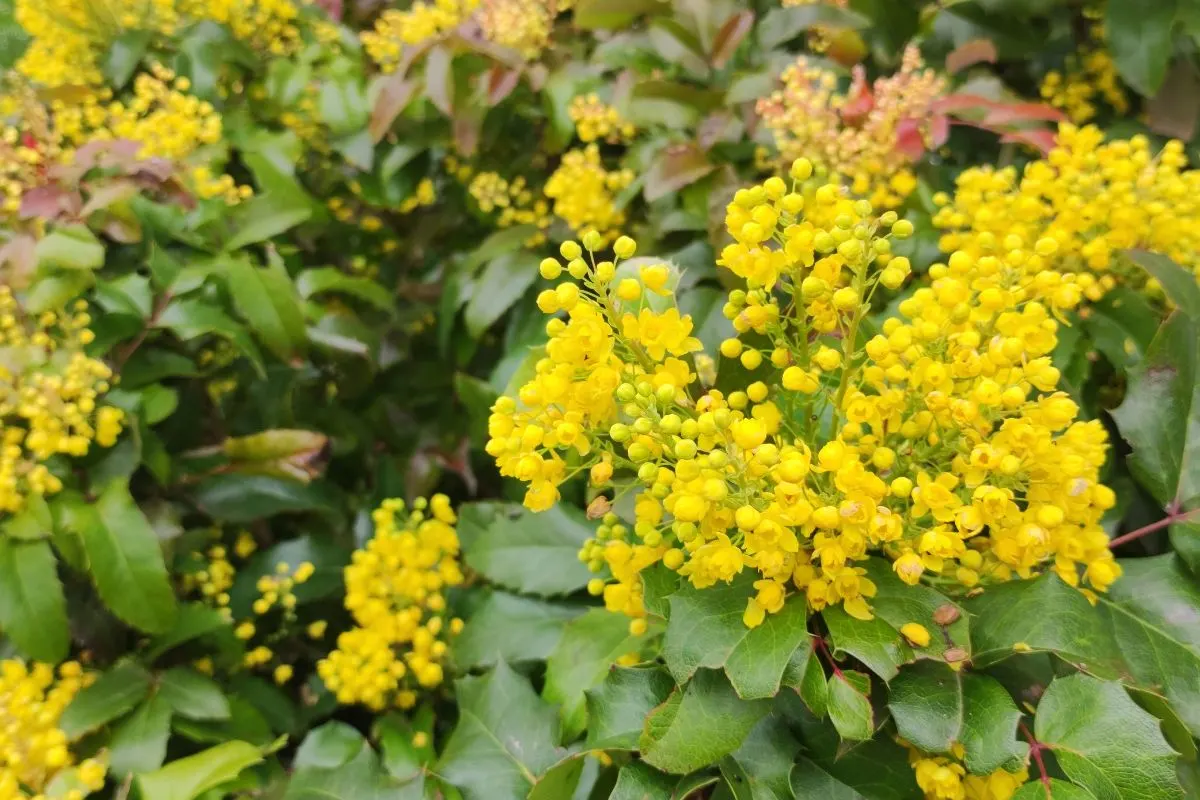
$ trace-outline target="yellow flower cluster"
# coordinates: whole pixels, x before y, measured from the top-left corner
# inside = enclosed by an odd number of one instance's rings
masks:
[[[856,69],[853,82],[845,95],[838,91],[836,74],[801,57],[780,76],[784,86],[758,102],[758,110],[786,164],[803,155],[812,159],[820,172],[846,182],[854,194],[869,198],[875,207],[897,207],[916,187],[916,180],[909,168],[912,158],[897,145],[903,137],[919,137],[920,144],[929,146],[931,106],[945,92],[946,81],[930,69],[924,69],[918,49],[911,47],[905,51],[900,72],[868,85],[862,68]]]
[[[1098,110],[1097,103],[1103,101],[1118,115],[1125,115],[1131,106],[1114,61],[1106,48],[1106,37],[1103,24],[1096,22],[1089,26],[1088,42],[1068,58],[1063,71],[1051,71],[1046,74],[1040,88],[1041,97],[1065,112],[1072,122],[1082,124],[1094,118]]]
[[[458,164],[453,158],[447,160],[447,168],[462,182],[469,180],[466,189],[484,214],[498,212],[495,221],[498,227],[503,228],[521,225],[533,225],[538,230],[524,242],[528,248],[545,242],[546,233],[552,222],[549,203],[528,186],[524,177],[519,176],[510,182],[495,172],[472,173],[470,167]]]
[[[559,166],[551,175],[544,188],[545,196],[554,201],[553,213],[564,220],[578,236],[585,236],[590,232],[599,233],[602,243],[612,242],[625,222],[625,212],[616,206],[616,195],[631,184],[635,176],[630,169],[608,171],[602,163],[598,146],[593,143],[582,149],[571,150],[564,154]]]
[[[362,32],[360,38],[369,57],[384,73],[394,72],[406,56],[406,49],[443,34],[462,23],[479,6],[479,0],[433,0],[429,2],[419,0],[406,10],[388,9],[381,14],[372,31]]]
[[[293,569],[286,561],[275,564],[275,572],[258,578],[256,589],[259,595],[252,605],[253,614],[261,618],[278,608],[283,618],[270,625],[257,624],[251,620],[243,620],[234,629],[236,637],[247,642],[248,649],[243,658],[242,665],[249,669],[270,668],[275,683],[282,685],[288,682],[294,674],[293,665],[276,661],[276,650],[273,646],[290,635],[297,620],[295,587],[307,583],[315,573],[315,566],[310,562],[302,562]],[[315,636],[313,625],[307,626],[310,638],[320,638],[325,629],[322,621]],[[248,646],[257,635],[261,643],[252,647]]]
[[[515,50],[528,60],[536,59],[548,45],[555,18],[558,13],[569,7],[570,3],[563,0],[483,0],[480,21],[484,36],[494,43]]]
[[[275,55],[290,53],[301,43],[298,25],[299,6],[291,0],[100,0],[16,0],[15,19],[32,39],[16,66],[17,70],[34,81],[49,87],[70,86],[101,86],[104,82],[101,61],[111,43],[123,32],[134,29],[169,37],[186,23],[208,20],[227,26],[236,38],[256,48]]]
[[[43,182],[47,167],[57,162],[62,156],[61,137],[55,129],[47,107],[39,101],[33,88],[10,73],[0,84],[0,132],[0,217],[15,217],[25,192]]]
[[[1013,773],[1000,768],[987,775],[968,774],[960,762],[963,754],[961,745],[955,744],[955,757],[929,757],[910,747],[910,761],[918,785],[927,800],[1009,800],[1030,777],[1026,769]]]
[[[577,134],[583,142],[588,143],[602,140],[612,144],[628,143],[634,137],[636,130],[633,124],[623,118],[615,107],[603,103],[595,93],[574,97],[568,110],[571,119],[575,125]]]
[[[876,216],[867,200],[849,201],[836,183],[816,189],[812,202],[836,211],[828,228],[808,222],[805,196],[796,191],[814,172],[810,161],[794,162],[791,189],[780,177],[738,192],[727,210],[726,226],[733,239],[719,262],[747,280],[747,290],[733,290],[724,309],[739,335],[721,344],[722,355],[763,376],[735,392],[701,391],[686,356],[700,348],[689,320],[670,303],[669,270],[658,265],[618,280],[615,261],[596,261],[599,235],[585,237],[588,256],[572,241],[561,248],[572,279],[538,296],[543,312],[568,316],[549,321],[546,354],[516,398],[503,397],[494,405],[487,448],[503,474],[530,484],[524,503],[535,511],[555,504],[560,483],[585,470],[601,491],[612,484],[616,470],[636,473],[633,531],[609,513],[580,556],[597,573],[607,569],[613,582],[597,579],[590,587],[611,609],[634,617],[633,631],[645,629],[640,571],[659,561],[701,589],[750,569],[759,573],[743,619],[751,628],[781,608],[788,593],[800,589],[814,611],[838,603],[857,618],[870,618],[874,585],[856,563],[881,553],[906,583],[925,581],[950,589],[1029,576],[1050,566],[1067,582],[1104,590],[1120,573],[1098,521],[1115,498],[1097,479],[1108,448],[1100,422],[1075,422],[1077,407],[1064,393],[1052,393],[1060,376],[1048,358],[1058,339],[1050,309],[1069,308],[1082,297],[1071,276],[1025,268],[1037,253],[978,257],[959,252],[928,270],[933,282],[900,304],[900,313],[872,337],[861,326],[877,287],[898,288],[909,276],[908,260],[891,255],[892,241],[912,234],[912,225],[889,212]],[[559,278],[563,264],[550,258],[540,266],[543,278]],[[635,244],[624,236],[613,247],[619,259],[633,255]]]
[[[124,414],[119,408],[99,405],[100,396],[108,390],[112,372],[106,364],[85,354],[82,348],[93,340],[86,304],[80,301],[71,312],[46,312],[33,319],[27,318],[8,286],[0,286],[0,491],[0,512],[16,513],[24,508],[27,496],[55,494],[64,486],[46,462],[59,454],[75,457],[86,455],[93,441],[101,447],[112,447],[120,433]]]
[[[229,591],[233,586],[236,569],[229,560],[227,548],[219,543],[208,547],[206,551],[193,553],[192,557],[204,566],[197,571],[184,574],[181,581],[184,592],[198,594],[210,605],[220,611],[227,620],[231,620],[232,616],[229,608],[230,598]],[[214,529],[212,533],[216,537],[220,538],[220,529]]]
[[[960,249],[974,258],[993,256],[1011,260],[1007,253],[1036,249],[1044,258],[1023,263],[1030,275],[1045,266],[1062,273],[1077,273],[1080,286],[1092,300],[1119,281],[1143,283],[1146,278],[1118,252],[1126,248],[1143,248],[1167,255],[1200,276],[1200,171],[1188,169],[1183,143],[1171,140],[1155,155],[1146,136],[1105,142],[1103,133],[1098,127],[1064,124],[1059,127],[1057,145],[1045,158],[1027,165],[1024,170],[986,166],[967,169],[959,176],[953,198],[941,194],[934,198],[943,205],[932,221],[945,230],[940,243],[945,253]]]
[[[57,678],[53,666],[41,662],[28,666],[19,659],[0,660],[0,800],[21,800],[33,796],[40,797],[52,782],[74,787],[59,795],[66,800],[79,800],[87,794],[103,787],[106,769],[102,763],[93,758],[77,763],[69,748],[67,736],[57,725],[62,712],[80,690],[93,680],[77,662],[67,662],[58,667]]]
[[[420,689],[430,689],[442,683],[448,654],[447,635],[455,635],[463,628],[461,619],[446,620],[445,590],[464,581],[458,560],[459,544],[454,525],[458,521],[446,495],[436,494],[427,502],[420,498],[408,512],[402,499],[387,500],[374,512],[375,534],[363,549],[356,551],[345,573],[346,590],[345,605],[356,625],[338,636],[337,648],[318,664],[317,672],[341,705],[360,703],[377,712],[391,705],[406,709],[415,704]]]

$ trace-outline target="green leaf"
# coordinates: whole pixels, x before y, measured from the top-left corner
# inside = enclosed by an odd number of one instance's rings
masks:
[[[256,267],[248,258],[231,258],[226,261],[224,273],[235,307],[267,349],[283,360],[290,360],[306,349],[307,339],[304,317],[297,292],[281,260],[277,256],[268,258],[267,267]]]
[[[487,502],[467,504],[461,508],[458,529],[466,564],[499,586],[529,594],[548,596],[568,593],[582,589],[593,576],[578,559],[579,548],[595,532],[581,512],[558,505],[542,513],[533,513],[516,504]]]
[[[134,502],[127,483],[114,481],[105,488],[93,504],[77,504],[71,509],[69,527],[81,537],[88,558],[92,578],[103,601],[123,621],[147,633],[165,633],[174,625],[177,612],[177,602],[169,579],[157,536],[150,524]]]
[[[305,484],[292,480],[263,475],[241,475],[225,474],[206,479],[196,488],[194,496],[197,505],[213,518],[232,523],[243,523],[285,513],[322,512],[333,515],[340,513],[337,501],[329,486],[320,482]]]
[[[783,678],[783,684],[796,690],[802,700],[812,713],[819,717],[825,717],[828,712],[828,684],[820,659],[810,642],[794,653]]]
[[[865,796],[823,770],[819,765],[802,756],[794,767],[790,776],[790,788],[796,798],[820,797],[829,800],[866,800]]]
[[[477,339],[519,299],[538,277],[537,263],[531,255],[523,251],[503,253],[489,262],[476,282],[464,313],[464,320],[469,336]]]
[[[351,760],[334,768],[321,768],[310,766],[298,769],[292,775],[282,800],[422,800],[425,794],[423,777],[407,781],[399,781],[389,775],[383,767],[376,753],[364,742],[360,742],[357,753]]]
[[[311,215],[311,210],[307,205],[298,203],[296,199],[275,193],[267,193],[255,197],[235,207],[232,216],[234,231],[224,243],[225,252],[232,252],[252,244],[268,240],[306,221]]]
[[[252,614],[252,606],[258,595],[256,584],[261,577],[272,574],[279,563],[286,563],[294,570],[300,563],[311,562],[315,568],[313,575],[305,583],[297,585],[292,590],[300,607],[342,592],[344,588],[343,568],[349,563],[352,551],[344,543],[336,542],[329,535],[305,534],[295,538],[285,540],[255,554],[248,562],[238,569],[231,595],[230,607],[238,619]]]
[[[609,800],[672,800],[674,789],[679,779],[659,771],[640,761],[635,761],[621,767]]]
[[[104,246],[91,231],[81,225],[60,226],[38,241],[35,250],[38,265],[69,270],[97,270],[103,265],[105,254]]]
[[[658,0],[579,0],[574,9],[573,20],[576,27],[586,30],[601,29],[617,29],[626,27],[643,14],[654,13],[664,10],[665,4]]]
[[[333,267],[325,267],[306,270],[298,275],[295,284],[300,296],[306,299],[311,299],[317,295],[330,292],[348,295],[363,301],[385,312],[394,311],[395,300],[390,292],[377,282],[368,278],[349,275]]]
[[[1138,0],[1108,0],[1106,5],[1105,28],[1108,49],[1122,78],[1142,96],[1150,97],[1156,94],[1164,79],[1173,50],[1171,42],[1177,7],[1175,0],[1146,4]]]
[[[414,778],[424,770],[435,758],[433,733],[435,719],[432,705],[424,704],[414,713],[403,717],[398,714],[390,714],[378,720],[375,726],[375,737],[379,742],[384,767],[392,776],[402,780]],[[422,732],[427,740],[419,748],[414,742],[414,736]]]
[[[1186,510],[1200,502],[1200,469],[1184,468],[1187,461],[1200,455],[1200,406],[1197,379],[1200,345],[1197,336],[1200,325],[1177,310],[1164,324],[1152,342],[1145,365],[1133,374],[1123,404],[1112,412],[1123,436],[1134,448],[1128,462],[1134,475],[1164,507],[1176,502]]]
[[[261,354],[244,327],[220,309],[206,301],[198,299],[178,299],[171,301],[156,322],[157,327],[168,329],[181,339],[187,341],[206,335],[216,335],[228,340],[248,358],[260,376],[266,376]]]
[[[223,692],[216,682],[188,667],[174,667],[163,673],[159,679],[158,694],[178,715],[192,719],[205,720],[227,719],[230,715],[229,703]]]
[[[587,719],[587,748],[591,750],[612,749],[635,750],[646,720],[651,711],[666,701],[675,685],[669,674],[658,666],[645,667],[616,667],[610,670],[604,681],[597,687],[586,691]]]
[[[97,729],[131,710],[149,694],[153,677],[137,663],[123,662],[103,673],[95,682],[81,690],[65,708],[57,726],[72,740]]]
[[[54,532],[54,521],[50,508],[43,496],[31,493],[26,499],[24,509],[17,513],[8,515],[0,524],[0,532],[6,537],[23,541],[37,541],[51,537]]]
[[[198,603],[181,604],[174,626],[169,631],[151,640],[149,647],[144,656],[146,663],[152,662],[165,653],[180,645],[217,630],[227,627],[230,623],[214,608]]]
[[[1194,274],[1163,255],[1144,250],[1135,249],[1123,251],[1134,263],[1140,266],[1156,279],[1172,302],[1191,319],[1200,321],[1200,287]]]
[[[601,608],[594,608],[568,623],[557,644],[547,659],[543,698],[558,706],[562,723],[564,741],[571,741],[584,730],[587,715],[585,692],[599,684],[619,657],[638,648],[640,637],[630,635],[628,618]]]
[[[782,8],[773,8],[763,17],[757,28],[760,45],[764,51],[772,50],[815,26],[823,26],[835,28],[865,28],[871,21],[856,12],[823,3]]]
[[[801,748],[782,717],[771,713],[753,728],[739,749],[721,761],[720,767],[728,785],[733,788],[736,797],[748,800],[793,800],[790,777],[796,754]]]
[[[1138,684],[1163,694],[1194,735],[1200,737],[1200,686],[1196,679],[1200,671],[1200,586],[1176,555],[1167,554],[1151,558],[1121,560],[1123,575],[1100,600],[1097,611],[1108,614],[1115,643]]]
[[[109,769],[113,776],[119,779],[132,772],[146,772],[160,768],[166,756],[167,744],[170,733],[171,705],[155,692],[149,696],[132,714],[117,726],[110,741]]]
[[[484,676],[462,678],[455,684],[459,706],[459,721],[446,744],[435,771],[462,792],[464,800],[506,800],[526,797],[540,779],[569,753],[554,745],[558,738],[557,714],[540,699],[526,681],[502,662]]]
[[[872,607],[877,618],[886,622],[906,646],[908,642],[901,637],[899,631],[906,624],[916,622],[931,632],[931,641],[926,647],[910,648],[914,657],[942,660],[947,649],[953,647],[963,650],[968,658],[971,650],[968,616],[959,605],[932,588],[923,584],[908,586],[896,576],[889,561],[881,558],[872,558],[866,563],[867,575],[875,584],[877,591],[872,601]],[[955,621],[943,627],[934,620],[940,609],[942,613],[953,612],[957,614]],[[850,621],[840,620],[843,628],[851,626],[858,620]]]
[[[965,752],[963,760],[969,772],[976,774],[988,774],[1003,766],[1016,767],[1024,761],[1028,748],[1015,737],[1021,713],[1001,684],[984,674],[953,670],[948,666],[931,662],[922,662],[902,670],[890,684],[888,705],[900,736],[927,753],[949,753],[956,743],[961,744]]]
[[[311,730],[300,745],[293,760],[293,769],[298,770],[308,768],[333,769],[341,767],[357,756],[366,744],[363,735],[355,728],[343,722],[331,721]]]
[[[24,541],[0,535],[0,628],[22,654],[31,659],[56,664],[67,656],[69,645],[68,621],[63,588],[57,573],[55,557],[48,540]]]
[[[1176,755],[1163,738],[1157,719],[1134,704],[1120,684],[1100,681],[1082,673],[1053,680],[1040,701],[1035,719],[1035,735],[1039,742],[1052,750],[1061,768],[1071,780],[1087,789],[1099,800],[1164,800],[1183,797],[1175,772]]]
[[[491,593],[470,618],[453,646],[456,662],[465,667],[488,666],[502,661],[517,662],[546,659],[554,651],[568,623],[582,613],[582,609],[519,596],[498,591]]]
[[[808,639],[806,605],[802,598],[791,598],[778,613],[768,615],[763,623],[755,628],[746,628],[742,617],[753,590],[748,579],[731,583],[698,590],[689,585],[669,597],[670,615],[663,646],[663,659],[677,681],[682,684],[691,678],[698,668],[724,669],[737,694],[745,699],[770,697],[778,693],[782,677],[791,657]]]
[[[714,763],[740,746],[756,723],[769,711],[770,706],[767,700],[742,700],[724,675],[717,670],[698,670],[685,687],[676,691],[648,717],[639,744],[643,759],[653,766],[670,773],[685,774]]]
[[[137,69],[143,56],[146,52],[152,36],[151,31],[134,29],[125,31],[113,40],[102,61],[103,73],[109,85],[117,89],[124,87]]]
[[[869,698],[870,688],[870,679],[868,675],[854,670],[846,670],[829,677],[828,684],[828,710],[830,718],[838,732],[844,739],[859,740],[866,740],[873,737],[875,730],[873,711]]]
[[[228,741],[191,756],[176,760],[157,770],[139,775],[137,782],[143,800],[191,800],[210,790],[234,779],[246,768],[263,761],[260,749],[244,741]]]
[[[849,654],[858,659],[886,682],[891,680],[897,673],[900,666],[913,660],[912,648],[896,629],[877,616],[869,620],[860,620],[851,616],[840,606],[832,606],[822,610],[822,617],[828,627],[835,655]]]
[[[1056,778],[1050,778],[1049,795],[1047,793],[1047,788],[1038,780],[1032,779],[1017,789],[1009,800],[1047,800],[1048,796],[1054,800],[1097,800],[1095,795],[1083,788]]]

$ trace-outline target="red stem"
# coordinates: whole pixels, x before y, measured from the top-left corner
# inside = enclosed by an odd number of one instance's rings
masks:
[[[1031,754],[1040,774],[1040,780],[1045,790],[1048,800],[1052,800],[1052,788],[1050,779],[1048,775],[1042,755],[1042,751],[1046,747],[1039,742],[1023,721],[1019,725],[1020,729],[1028,741]]]
[[[815,634],[810,634],[814,640],[814,648],[825,657],[831,668],[834,675],[844,680],[846,680],[842,672],[832,656],[823,637]]]
[[[1192,511],[1180,513],[1176,510],[1169,513],[1167,517],[1113,539],[1109,543],[1109,548],[1112,549],[1126,543],[1137,539],[1175,523],[1183,521],[1196,512]]]

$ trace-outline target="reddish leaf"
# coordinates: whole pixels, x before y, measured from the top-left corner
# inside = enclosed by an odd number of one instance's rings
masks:
[[[946,57],[945,64],[946,71],[951,74],[955,74],[965,68],[980,63],[995,63],[998,57],[996,47],[988,38],[976,38],[968,41],[957,47]]]
[[[382,140],[396,118],[411,101],[418,90],[418,82],[408,78],[402,72],[397,72],[387,78],[381,87],[370,116],[368,124],[368,132],[373,142],[377,143]]]
[[[25,234],[18,234],[0,246],[0,275],[3,275],[4,283],[18,289],[25,288],[36,267],[35,239],[31,235]],[[9,270],[2,269],[9,264]]]
[[[426,95],[435,106],[447,116],[453,116],[454,92],[452,68],[452,54],[448,49],[439,45],[431,48],[426,59],[425,68],[425,83]]]
[[[1061,111],[1045,104],[1037,103],[1013,103],[997,102],[981,96],[961,93],[946,96],[934,102],[931,109],[936,112],[955,114],[968,111],[978,111],[980,117],[985,117],[988,124],[1004,124],[1015,121],[1063,121],[1067,118]]]
[[[1044,155],[1049,153],[1057,145],[1057,132],[1050,129],[1040,128],[1038,129],[1019,129],[1004,134],[1000,139],[1001,143],[1014,142],[1021,143],[1036,148]]]
[[[473,156],[477,150],[482,124],[482,117],[474,113],[463,113],[455,116],[452,120],[452,130],[456,149],[460,155],[467,157]]]
[[[487,74],[487,97],[490,106],[496,106],[508,96],[516,87],[521,74],[519,70],[506,68],[499,63],[491,67]]]
[[[930,120],[930,127],[929,131],[930,143],[931,148],[937,148],[944,144],[948,140],[950,121],[946,115],[933,115]]]
[[[341,20],[343,13],[343,4],[342,0],[315,0],[315,5],[322,9],[334,20]]]
[[[753,26],[755,16],[753,12],[748,10],[743,10],[735,13],[729,17],[719,30],[714,38],[710,60],[713,67],[720,69],[731,59],[738,47]]]
[[[687,186],[712,172],[715,167],[696,143],[667,145],[651,165],[645,176],[644,194],[646,201],[653,201]]]
[[[896,135],[895,150],[910,161],[920,160],[926,149],[926,143],[917,120],[909,118],[900,120],[896,127]]]
[[[866,80],[865,71],[861,65],[854,67],[853,80],[848,92],[846,101],[840,111],[843,121],[850,125],[856,125],[865,119],[874,106],[874,99],[870,83]]]
[[[62,214],[71,214],[79,209],[81,202],[77,192],[70,191],[57,184],[48,184],[29,189],[22,195],[19,213],[22,218],[56,219]]]

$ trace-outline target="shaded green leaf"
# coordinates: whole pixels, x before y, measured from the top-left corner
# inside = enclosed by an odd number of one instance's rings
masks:
[[[1107,47],[1123,79],[1143,96],[1152,97],[1162,84],[1173,49],[1171,44],[1172,30],[1176,15],[1176,3],[1172,1],[1146,4],[1138,0],[1109,0],[1106,4],[1105,29],[1107,36]]]
[[[123,662],[103,673],[90,685],[82,689],[65,708],[57,726],[72,740],[97,729],[131,710],[149,694],[152,683],[152,676],[140,665],[130,662]]]
[[[248,258],[231,258],[226,262],[224,273],[236,308],[263,344],[279,358],[287,360],[304,351],[307,341],[304,317],[296,290],[281,260],[276,257],[268,258],[267,267],[255,266]]]
[[[629,634],[629,618],[600,608],[594,608],[568,623],[559,640],[547,660],[543,698],[559,707],[564,740],[569,741],[584,730],[587,715],[585,692],[599,684],[619,657],[638,648],[639,637]]]
[[[569,622],[581,614],[583,609],[496,591],[492,593],[471,616],[455,642],[454,653],[459,664],[466,667],[487,666],[500,662],[517,662],[546,659],[553,652]]]
[[[272,238],[307,220],[311,215],[311,209],[306,205],[297,202],[296,198],[288,197],[278,193],[267,193],[255,197],[238,205],[231,216],[235,232],[225,240],[224,249],[229,252]]]
[[[171,302],[157,319],[156,326],[170,330],[181,339],[187,341],[206,335],[216,335],[228,340],[247,357],[260,376],[266,374],[261,353],[243,326],[220,309],[206,301],[197,299],[178,299]]]
[[[387,313],[393,310],[395,301],[391,293],[377,282],[368,278],[349,275],[333,267],[324,267],[306,270],[298,275],[295,282],[296,288],[303,298],[310,299],[317,295],[329,292],[348,295],[363,301]]]
[[[830,719],[840,735],[845,739],[858,740],[868,740],[874,735],[875,727],[873,710],[869,699],[870,689],[870,679],[868,675],[852,670],[845,670],[828,677],[828,711]]]
[[[503,253],[489,262],[478,279],[464,311],[464,321],[470,337],[477,338],[508,310],[538,278],[538,269],[535,259],[529,254],[521,251]]]
[[[648,716],[654,709],[666,701],[675,685],[669,674],[658,666],[645,667],[613,667],[598,688],[586,690],[587,718],[587,749],[637,749],[638,741]]]
[[[802,757],[796,764],[790,776],[790,788],[796,798],[818,797],[830,800],[865,800],[864,796],[828,773],[812,761]]]
[[[158,694],[176,714],[192,719],[227,719],[230,715],[229,703],[220,687],[216,682],[188,667],[174,667],[164,672],[159,679]]]
[[[1200,287],[1193,273],[1177,264],[1166,256],[1145,250],[1133,249],[1124,252],[1132,261],[1143,268],[1159,283],[1170,300],[1191,319],[1200,321]]]
[[[792,734],[783,718],[775,713],[766,717],[755,726],[738,749],[721,761],[720,768],[728,784],[734,791],[736,797],[748,800],[793,800],[790,777],[796,754],[800,749],[800,744]]]
[[[0,628],[22,654],[31,659],[55,664],[67,656],[69,644],[68,620],[63,589],[57,573],[56,560],[49,541],[43,540],[21,540],[0,535]]]
[[[343,722],[331,721],[309,731],[300,745],[293,760],[293,769],[298,770],[310,768],[327,769],[335,769],[341,767],[360,754],[365,744],[364,738],[358,730]]]
[[[117,726],[110,741],[109,770],[118,779],[132,772],[148,772],[161,766],[166,756],[167,744],[170,733],[171,705],[157,693],[153,693],[130,715]]]
[[[336,497],[330,487],[319,481],[305,484],[292,480],[263,475],[242,475],[224,474],[206,479],[197,486],[194,496],[196,504],[213,518],[233,523],[242,523],[286,513],[321,512],[332,514],[340,513]]]
[[[500,586],[529,594],[544,596],[568,593],[583,588],[593,576],[578,559],[579,548],[593,535],[593,529],[581,512],[559,505],[536,515],[517,504],[489,503],[465,504],[460,511],[458,527],[466,564]]]

